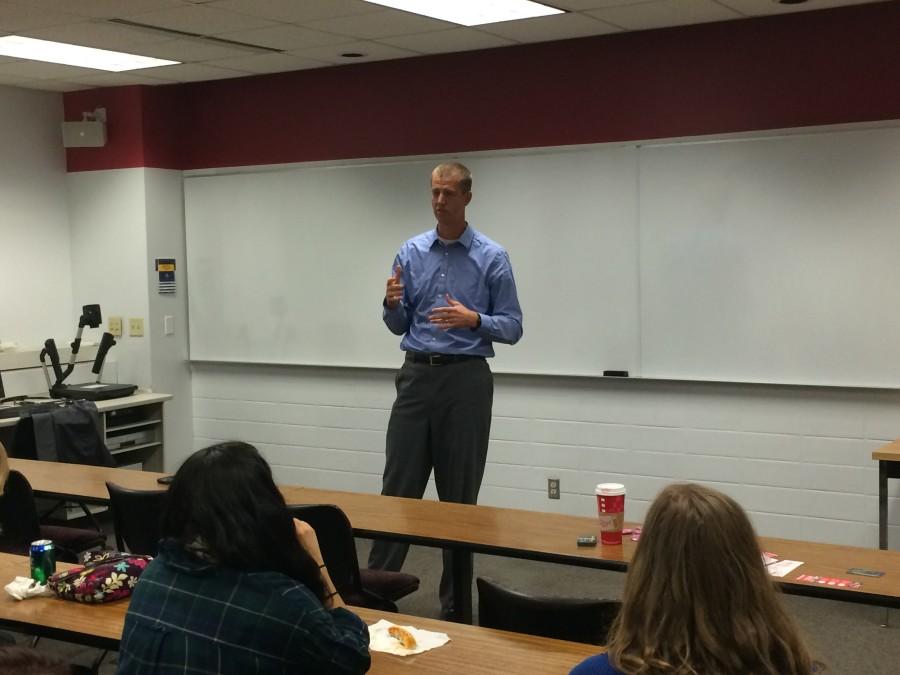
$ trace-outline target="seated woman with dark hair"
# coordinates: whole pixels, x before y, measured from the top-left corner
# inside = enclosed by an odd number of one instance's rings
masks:
[[[324,566],[315,533],[306,523],[292,519],[274,482],[270,467],[253,446],[238,442],[225,442],[194,453],[178,470],[171,485],[162,519],[162,540],[159,556],[149,564],[134,590],[122,635],[118,675],[229,673],[237,675],[276,673],[354,674],[367,672],[370,664],[367,626],[345,607]]]
[[[813,662],[797,628],[783,607],[773,582],[765,568],[754,529],[742,508],[733,500],[720,492],[695,484],[675,484],[664,489],[651,505],[626,578],[622,609],[611,629],[607,653],[587,659],[571,671],[571,675],[802,675],[825,670],[821,664]]]

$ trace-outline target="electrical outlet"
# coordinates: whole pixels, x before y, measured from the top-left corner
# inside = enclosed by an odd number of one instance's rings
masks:
[[[144,322],[142,318],[129,318],[129,335],[132,337],[144,337]]]
[[[547,489],[549,499],[560,499],[560,478],[548,478]]]
[[[110,316],[108,319],[108,331],[115,337],[122,337],[122,328],[123,320],[121,316]]]

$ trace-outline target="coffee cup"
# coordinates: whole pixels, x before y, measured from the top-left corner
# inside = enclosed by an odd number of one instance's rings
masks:
[[[596,486],[595,493],[597,499],[598,515],[600,523],[600,540],[602,545],[622,545],[622,531],[624,523],[624,510],[626,490],[624,484],[614,483],[601,483]]]

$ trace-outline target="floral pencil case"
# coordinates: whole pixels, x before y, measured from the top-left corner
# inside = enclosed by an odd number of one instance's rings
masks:
[[[85,563],[81,566],[57,573],[48,579],[48,586],[60,598],[87,603],[103,603],[129,597],[139,577],[152,558],[145,555],[129,554],[116,551],[95,551],[85,554]]]

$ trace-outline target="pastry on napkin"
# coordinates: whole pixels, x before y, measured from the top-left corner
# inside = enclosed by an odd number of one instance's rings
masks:
[[[417,654],[446,644],[450,639],[447,634],[429,631],[409,626],[398,626],[384,619],[383,619],[368,627],[371,642],[369,646],[371,650],[403,656]],[[410,637],[415,641],[415,647],[409,648],[403,646],[403,641],[408,641]],[[401,632],[395,631],[401,638],[391,635],[391,628],[401,628]]]

